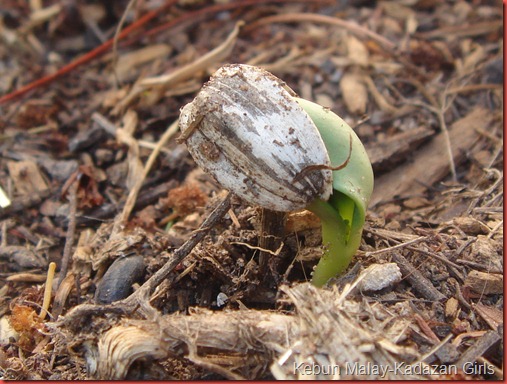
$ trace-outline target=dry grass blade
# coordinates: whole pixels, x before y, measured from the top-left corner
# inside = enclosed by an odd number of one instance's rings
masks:
[[[118,60],[118,53],[117,49],[119,36],[122,28],[126,20],[128,14],[137,2],[137,0],[130,0],[124,12],[123,13],[119,23],[118,23],[113,40],[112,52],[113,56],[112,64],[114,76],[116,81],[117,87],[120,83],[119,78],[117,71],[116,65]]]
[[[128,147],[128,152],[127,156],[128,160],[128,171],[126,183],[127,188],[131,190],[138,180],[142,178],[143,166],[141,160],[140,160],[139,145],[134,136],[138,121],[137,113],[131,109],[123,116],[122,123],[122,128],[117,128],[115,133],[117,141],[122,144],[126,144]]]
[[[155,148],[150,155],[144,167],[142,174],[136,179],[134,184],[130,190],[124,207],[122,212],[115,220],[115,224],[111,236],[115,235],[127,221],[134,207],[136,199],[144,181],[151,169],[162,148],[178,131],[178,122],[176,121],[172,124],[171,124],[159,140]]]
[[[343,380],[360,379],[400,379],[393,367],[400,363],[400,357],[409,361],[415,361],[419,355],[413,349],[397,345],[385,337],[387,330],[380,331],[380,324],[368,307],[348,299],[347,295],[352,292],[352,288],[340,293],[335,289],[331,291],[320,290],[308,284],[301,284],[292,288],[284,287],[283,290],[296,306],[300,333],[292,342],[289,352],[282,356],[271,368],[277,379],[339,379]],[[361,367],[384,367],[385,371],[370,369],[361,369]],[[403,379],[416,379],[422,377],[415,375],[406,375]],[[369,318],[368,322],[359,319]],[[393,317],[393,324],[397,322]]]
[[[303,13],[286,13],[288,14],[283,14],[265,17],[250,25],[246,29],[247,32],[263,25],[279,22],[303,22],[307,21],[333,25],[339,27],[347,29],[350,32],[361,37],[367,37],[375,41],[391,52],[395,50],[396,45],[382,36],[376,33],[353,22],[346,21],[335,17],[332,17],[319,14]]]
[[[146,104],[153,105],[162,98],[166,90],[178,83],[182,82],[191,78],[197,73],[207,69],[212,65],[228,57],[235,43],[243,22],[238,22],[233,30],[224,42],[214,49],[193,62],[183,67],[176,70],[170,74],[147,79],[140,80],[133,88],[129,94],[115,108],[111,113],[116,114],[125,108],[129,105],[148,89],[152,90],[152,94]]]

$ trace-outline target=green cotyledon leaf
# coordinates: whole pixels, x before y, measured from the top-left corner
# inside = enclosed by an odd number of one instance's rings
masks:
[[[348,241],[350,236],[351,229],[353,221],[356,204],[353,200],[346,195],[338,191],[334,190],[332,195],[328,201],[331,206],[336,209],[337,212],[345,223],[346,227],[346,233],[345,240]]]
[[[333,193],[327,202],[318,199],[309,205],[308,209],[317,214],[321,218],[323,243],[326,249],[314,272],[312,281],[315,286],[322,286],[331,278],[344,271],[348,266],[359,246],[365,219],[367,206],[373,190],[373,173],[370,161],[360,140],[352,129],[344,120],[328,109],[304,99],[296,98],[297,101],[314,122],[325,144],[332,166],[336,167],[343,165],[341,169],[333,171]]]
[[[337,171],[333,171],[333,188],[343,193],[353,200],[363,216],[365,215],[368,203],[372,193],[374,180],[372,167],[363,145],[357,135],[347,123],[332,111],[317,104],[301,98],[295,98],[312,120],[318,129],[326,147],[332,165],[337,166],[345,162],[350,154],[350,158],[346,167]],[[352,148],[350,152],[350,140],[352,137]]]

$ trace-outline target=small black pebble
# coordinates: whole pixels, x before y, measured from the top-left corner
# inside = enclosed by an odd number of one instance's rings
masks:
[[[94,299],[97,304],[108,304],[126,298],[132,291],[132,285],[135,283],[140,281],[144,274],[144,260],[142,256],[129,256],[127,257],[121,257],[115,260],[108,269],[99,283],[96,290]]]
[[[486,72],[485,81],[487,83],[502,84],[504,75],[504,64],[503,57],[492,61],[486,65],[485,72]]]

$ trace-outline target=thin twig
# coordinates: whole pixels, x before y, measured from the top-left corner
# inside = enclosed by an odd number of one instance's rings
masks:
[[[424,334],[429,339],[434,343],[438,345],[440,343],[440,339],[438,338],[430,327],[427,322],[422,316],[417,313],[415,315],[414,313],[414,318],[419,326],[419,327]]]
[[[134,293],[125,300],[126,303],[137,301],[138,297],[144,297],[149,295],[154,291],[157,286],[165,280],[167,276],[193,249],[222,218],[227,213],[231,206],[230,201],[232,194],[228,193],[227,195],[217,206],[201,225],[198,230],[194,231],[188,240],[179,248],[174,252],[168,262],[162,267]]]
[[[62,259],[62,263],[58,280],[57,287],[58,288],[68,272],[68,268],[70,263],[72,246],[75,233],[76,225],[77,199],[77,192],[79,183],[79,179],[77,178],[68,189],[69,197],[69,220],[66,235],[66,240],[63,253]]]
[[[454,280],[453,283],[455,289],[456,297],[460,303],[468,309],[469,309],[473,308],[471,306],[466,300],[463,296],[460,285],[458,281]]]
[[[171,20],[166,23],[157,26],[145,32],[143,36],[148,37],[159,34],[160,32],[171,28],[186,21],[190,20],[194,22],[199,21],[203,18],[212,16],[220,12],[243,8],[249,6],[258,6],[264,3],[274,4],[279,3],[307,3],[309,0],[235,0],[237,1],[224,2],[217,4],[210,5],[192,12],[188,12],[175,19]],[[313,3],[332,4],[336,1],[334,0],[312,0]]]
[[[393,261],[398,265],[402,273],[404,279],[406,279],[419,294],[425,298],[432,301],[443,301],[447,297],[436,289],[429,280],[425,277],[406,259],[398,252],[393,252],[392,257]]]
[[[144,308],[149,307],[149,297],[183,259],[188,256],[193,249],[222,218],[227,213],[231,206],[230,201],[232,194],[228,193],[226,197],[219,203],[198,229],[194,231],[188,240],[179,248],[173,253],[168,261],[138,289],[127,298],[109,305],[104,305],[84,304],[73,308],[64,318],[63,322],[66,326],[73,327],[81,321],[86,316],[113,313],[123,314],[135,311],[140,305]]]
[[[396,245],[387,248],[365,253],[366,256],[369,256],[388,251],[391,251],[400,248],[407,248],[407,249],[415,252],[424,254],[440,261],[449,266],[460,269],[460,266],[456,264],[448,259],[435,253],[419,248],[413,247],[412,243],[418,242],[422,240],[427,239],[426,237],[419,237],[408,241],[404,243],[400,241],[382,233],[376,230],[369,229],[369,232],[386,240],[391,241],[397,243]]]
[[[126,20],[127,15],[133,7],[137,2],[137,0],[130,0],[119,22],[113,38],[112,55],[113,53],[112,62],[112,69],[114,76],[117,89],[120,85],[120,81],[117,73],[116,67],[118,60],[118,52],[117,47],[120,34],[122,28]]]
[[[111,39],[68,64],[64,66],[54,73],[34,81],[24,86],[19,89],[0,97],[0,104],[2,104],[20,97],[32,90],[44,86],[46,86],[55,80],[69,73],[78,67],[89,62],[90,61],[106,52],[113,46],[113,39]],[[119,35],[117,39],[122,39],[131,33],[162,13],[168,7],[173,5],[178,0],[168,0],[166,3],[157,9],[149,12],[123,30]]]
[[[200,17],[213,15],[218,12],[266,3],[305,2],[309,0],[244,0],[221,4],[217,4],[203,8],[193,12],[188,12],[175,18],[168,22],[145,32],[139,36],[148,37],[154,35],[189,20],[195,21],[200,19]],[[13,92],[0,97],[0,104],[19,98],[30,91],[42,86],[46,86],[55,80],[69,73],[76,68],[90,61],[108,51],[113,46],[113,38],[103,44],[73,61],[54,73],[34,81]],[[118,39],[123,39],[133,31],[148,23],[151,20],[164,13],[167,8],[177,3],[177,0],[167,0],[167,2],[155,10],[148,12],[138,20],[127,27],[119,34]],[[332,3],[332,0],[312,0],[315,2],[324,3]]]
[[[389,247],[377,250],[376,251],[366,252],[365,255],[367,257],[379,254],[386,252],[389,252],[397,249],[406,247],[410,245],[427,239],[427,238],[422,236],[415,239],[408,241],[404,243],[400,243],[394,246]],[[397,241],[393,239],[389,240],[395,241]]]
[[[449,131],[446,124],[444,114],[446,109],[450,106],[448,104],[446,108],[442,105],[439,107],[435,107],[429,104],[415,100],[407,100],[406,103],[411,105],[418,106],[425,108],[431,112],[436,115],[439,122],[440,128],[444,136],[445,141],[448,154],[449,161],[449,165],[453,181],[457,182],[457,175],[452,150],[452,145],[450,140]]]
[[[280,253],[284,245],[283,241],[280,246],[274,251],[264,248],[256,246],[253,246],[247,243],[238,241],[236,242],[231,242],[230,244],[246,246],[248,248],[253,250],[257,250],[268,253],[273,256],[278,256]]]
[[[423,362],[427,359],[432,356],[441,349],[444,345],[448,343],[450,339],[454,336],[453,333],[449,333],[446,337],[427,352],[420,356],[418,360],[412,364],[415,366]]]
[[[481,356],[489,349],[494,345],[502,341],[502,337],[495,331],[488,331],[481,336],[480,336],[478,340],[469,348],[464,352],[456,363],[455,363],[457,367],[461,367],[472,362],[476,361],[479,356]]]
[[[190,342],[187,342],[187,347],[188,345],[190,351],[186,358],[201,368],[218,374],[224,377],[228,380],[240,381],[241,380],[246,380],[245,377],[235,373],[228,369],[217,364],[211,362],[199,357],[195,345]]]
[[[145,165],[142,177],[138,179],[130,191],[122,212],[115,221],[111,236],[117,233],[120,229],[127,221],[135,205],[136,200],[143,183],[150,171],[163,146],[178,132],[178,120],[177,120],[171,124],[161,137],[153,151],[151,153]]]
[[[452,150],[452,146],[450,138],[449,131],[446,124],[444,115],[446,111],[452,104],[452,100],[447,103],[446,95],[444,92],[441,97],[440,103],[440,107],[437,115],[439,122],[440,127],[444,135],[448,156],[452,179],[455,182],[457,182],[457,174],[453,155]],[[457,95],[455,94],[451,96],[454,99]]]
[[[487,83],[483,83],[481,84],[470,84],[462,86],[450,88],[445,91],[446,96],[447,95],[457,93],[465,93],[482,91],[487,90],[498,90],[502,89],[502,84]]]

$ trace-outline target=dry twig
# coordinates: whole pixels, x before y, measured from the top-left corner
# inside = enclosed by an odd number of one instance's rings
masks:
[[[63,280],[66,276],[69,266],[71,258],[71,254],[74,238],[76,227],[77,198],[77,192],[79,185],[79,177],[73,181],[68,190],[69,196],[69,219],[64,249],[62,257],[62,263],[58,280],[57,287],[59,287]]]

